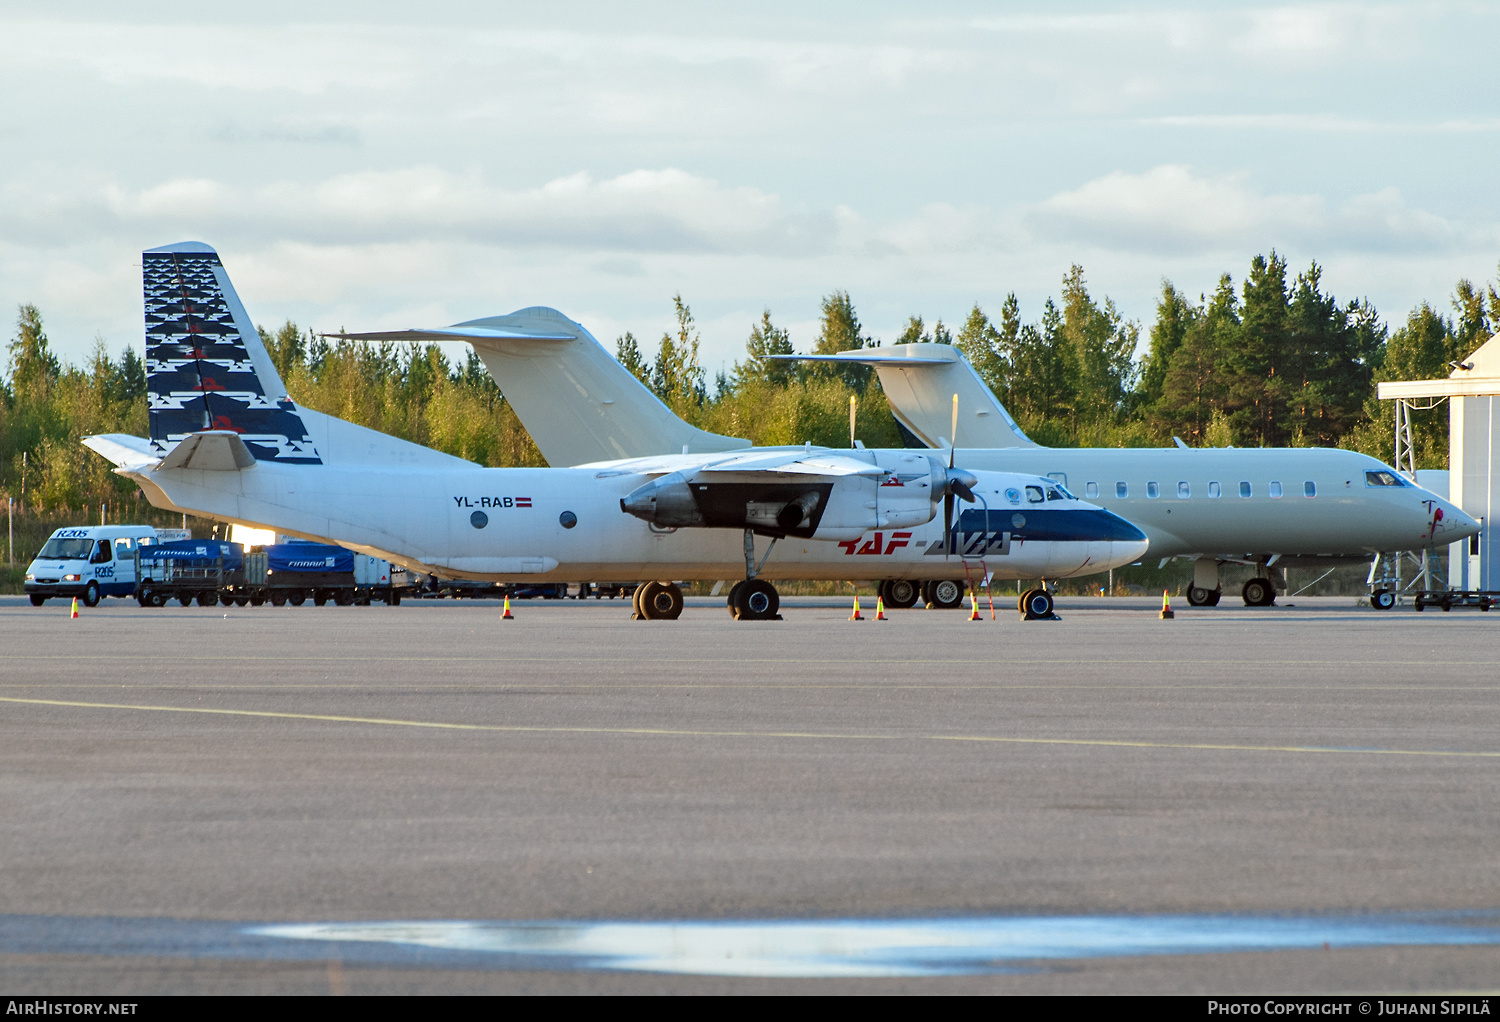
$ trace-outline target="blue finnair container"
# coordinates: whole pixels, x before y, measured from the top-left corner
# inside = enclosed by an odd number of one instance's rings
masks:
[[[267,565],[272,573],[352,573],[354,569],[354,553],[340,546],[303,542],[293,542],[266,546]]]
[[[241,544],[218,540],[187,540],[163,543],[141,547],[142,559],[171,560],[179,565],[212,567],[222,558],[222,567],[225,572],[240,570],[243,566],[244,549]]]

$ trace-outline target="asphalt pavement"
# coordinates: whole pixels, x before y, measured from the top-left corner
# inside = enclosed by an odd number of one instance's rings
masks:
[[[657,923],[876,924],[916,920],[1468,920],[1476,926],[1500,916],[1500,613],[1373,611],[1348,598],[1292,599],[1293,607],[1188,609],[1162,622],[1156,600],[1061,598],[1058,621],[1020,622],[1011,597],[975,623],[964,612],[911,610],[851,623],[845,600],[787,598],[781,622],[733,623],[717,598],[692,599],[678,622],[632,622],[623,601],[518,601],[507,623],[494,602],[408,601],[397,608],[143,608],[112,600],[71,620],[66,605],[0,597],[0,979],[14,993],[313,992],[1259,992],[1471,990],[1496,986],[1498,941],[1244,947],[1127,944],[878,977],[793,964],[725,965],[598,951],[598,940],[656,941]],[[334,944],[306,934],[242,937],[254,927],[374,922],[463,925],[407,941],[346,929]],[[574,927],[544,947],[504,925]],[[595,941],[593,958],[557,943]],[[626,938],[587,924],[637,927]]]

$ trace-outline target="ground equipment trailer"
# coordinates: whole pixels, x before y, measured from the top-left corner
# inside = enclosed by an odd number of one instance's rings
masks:
[[[391,606],[399,605],[405,582],[405,572],[388,561],[355,553],[339,546],[306,542],[289,542],[270,545],[253,551],[247,557],[243,590],[230,595],[238,605],[242,596],[248,596],[251,602],[268,599],[272,604],[300,606],[310,598],[317,607],[332,602],[343,607],[356,604],[367,606],[377,599]]]
[[[161,607],[174,598],[184,607],[196,601],[199,606],[212,606],[219,602],[222,593],[233,592],[244,583],[245,556],[242,545],[219,540],[187,540],[139,547],[135,552],[135,596],[141,606]]]

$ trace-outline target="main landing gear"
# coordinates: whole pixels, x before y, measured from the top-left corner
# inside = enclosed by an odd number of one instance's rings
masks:
[[[899,579],[881,581],[876,591],[887,609],[908,609],[915,605],[922,593],[922,586],[918,583],[908,580]]]
[[[680,616],[683,606],[683,596],[680,588],[672,582],[652,581],[638,585],[632,598],[633,620],[675,620]]]
[[[1201,607],[1217,606],[1222,595],[1222,590],[1217,588],[1209,589],[1195,585],[1188,585],[1186,596],[1190,606]]]
[[[942,580],[922,583],[921,591],[927,609],[956,609],[962,606],[964,595],[964,587],[961,582],[954,580]]]
[[[1274,604],[1276,594],[1274,585],[1269,578],[1257,577],[1247,581],[1242,588],[1242,598],[1246,606],[1259,607],[1270,606]]]
[[[737,621],[755,621],[782,620],[779,611],[779,594],[775,587],[765,580],[757,577],[778,539],[773,538],[759,564],[755,560],[753,531],[747,528],[744,533],[744,550],[746,566],[746,579],[735,584],[727,596],[727,607],[732,618]]]

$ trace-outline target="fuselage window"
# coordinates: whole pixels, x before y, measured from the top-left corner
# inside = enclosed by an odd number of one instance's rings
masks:
[[[1190,499],[1190,484],[1186,481],[1180,481],[1177,488],[1177,495],[1179,499]]]
[[[1085,483],[1085,498],[1097,498],[1099,495],[1099,486],[1097,482],[1091,481]]]
[[[1392,471],[1366,471],[1365,475],[1366,487],[1385,486],[1399,487],[1408,484]]]
[[[1219,498],[1221,495],[1221,487],[1219,482],[1215,481],[1209,481],[1207,489],[1207,494],[1209,498]]]
[[[1309,480],[1304,482],[1304,496],[1310,498],[1316,496],[1316,485],[1314,481]]]
[[[1281,498],[1283,494],[1281,481],[1270,481],[1268,489],[1270,498]]]
[[[1122,480],[1116,483],[1115,491],[1117,498],[1124,499],[1128,497],[1128,484]]]
[[[1248,498],[1252,496],[1252,490],[1250,482],[1246,481],[1240,481],[1238,490],[1240,498]]]
[[[1042,503],[1044,499],[1042,488],[1038,486],[1028,485],[1025,489],[1028,502],[1033,503]]]
[[[1047,477],[1064,487],[1067,485],[1067,480],[1066,473],[1058,472],[1047,473]]]
[[[1157,499],[1160,495],[1158,483],[1154,481],[1147,482],[1147,495],[1148,499]]]

